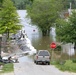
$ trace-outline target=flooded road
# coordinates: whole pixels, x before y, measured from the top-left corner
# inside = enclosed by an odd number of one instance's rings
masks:
[[[24,32],[27,34],[28,38],[31,42],[34,48],[38,50],[44,50],[42,49],[47,50],[51,50],[50,47],[50,43],[54,41],[55,43],[56,41],[55,35],[56,36],[55,32],[55,28],[52,27],[50,31],[50,36],[47,36],[43,37],[40,30],[39,29],[36,25],[32,25],[31,22],[30,18],[25,17],[27,16],[27,11],[25,10],[19,10],[17,11],[20,17],[21,23],[24,27],[21,29],[26,31]],[[73,46],[71,49],[70,47],[66,45],[67,46],[63,46],[63,52],[64,54],[63,55],[67,53],[67,54],[71,55],[71,52],[73,56],[74,52],[75,54]],[[66,49],[66,47],[67,47],[67,48]],[[67,56],[66,55],[66,57],[67,57]]]
[[[22,30],[26,30],[25,31],[28,37],[31,41],[32,45],[38,50],[42,49],[46,49],[50,48],[50,44],[54,39],[55,41],[55,37],[54,38],[52,34],[54,34],[54,37],[55,35],[55,33],[53,32],[51,33],[50,31],[50,36],[45,36],[44,38],[41,34],[41,32],[36,25],[31,25],[31,20],[27,18],[26,19],[27,13],[27,11],[25,10],[18,10],[18,14],[20,15],[21,23],[24,27],[23,28]]]

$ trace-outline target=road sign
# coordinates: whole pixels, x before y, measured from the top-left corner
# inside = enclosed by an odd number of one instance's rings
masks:
[[[52,49],[56,48],[56,43],[52,42],[50,45],[50,48],[54,48]]]

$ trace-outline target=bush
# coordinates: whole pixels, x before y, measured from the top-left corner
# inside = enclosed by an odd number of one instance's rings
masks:
[[[65,71],[76,72],[76,64],[71,61],[73,60],[67,60],[64,65],[57,65],[57,66],[60,70]]]
[[[65,60],[61,60],[63,61],[59,61],[61,62],[58,64],[63,65],[67,62]]]
[[[57,51],[61,51],[61,46],[59,45],[54,49]]]
[[[76,59],[73,59],[72,62],[75,63],[76,63]]]
[[[53,60],[55,61],[51,61],[52,66],[53,65],[55,65],[59,64],[60,61],[58,60]]]
[[[50,62],[52,63],[50,64],[55,65],[64,65],[66,61],[64,60],[55,60]]]

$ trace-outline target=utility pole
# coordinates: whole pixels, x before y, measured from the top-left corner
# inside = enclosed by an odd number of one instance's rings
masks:
[[[72,7],[71,4],[72,5],[70,1],[70,7],[68,10],[70,16],[72,10],[71,7]]]

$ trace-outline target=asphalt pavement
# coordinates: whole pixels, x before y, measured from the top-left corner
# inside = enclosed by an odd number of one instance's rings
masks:
[[[35,63],[31,62],[26,61],[28,62],[15,63],[14,66],[14,75],[76,75],[76,73],[73,73],[63,72],[57,69],[55,66],[51,65],[36,65]]]
[[[23,61],[23,62],[19,60],[19,63],[14,63],[14,72],[1,74],[0,75],[76,75],[76,73],[64,72],[63,72],[59,70],[53,65],[36,65],[30,58],[26,57],[24,57],[25,61]],[[28,60],[27,61],[27,59],[28,59]]]

